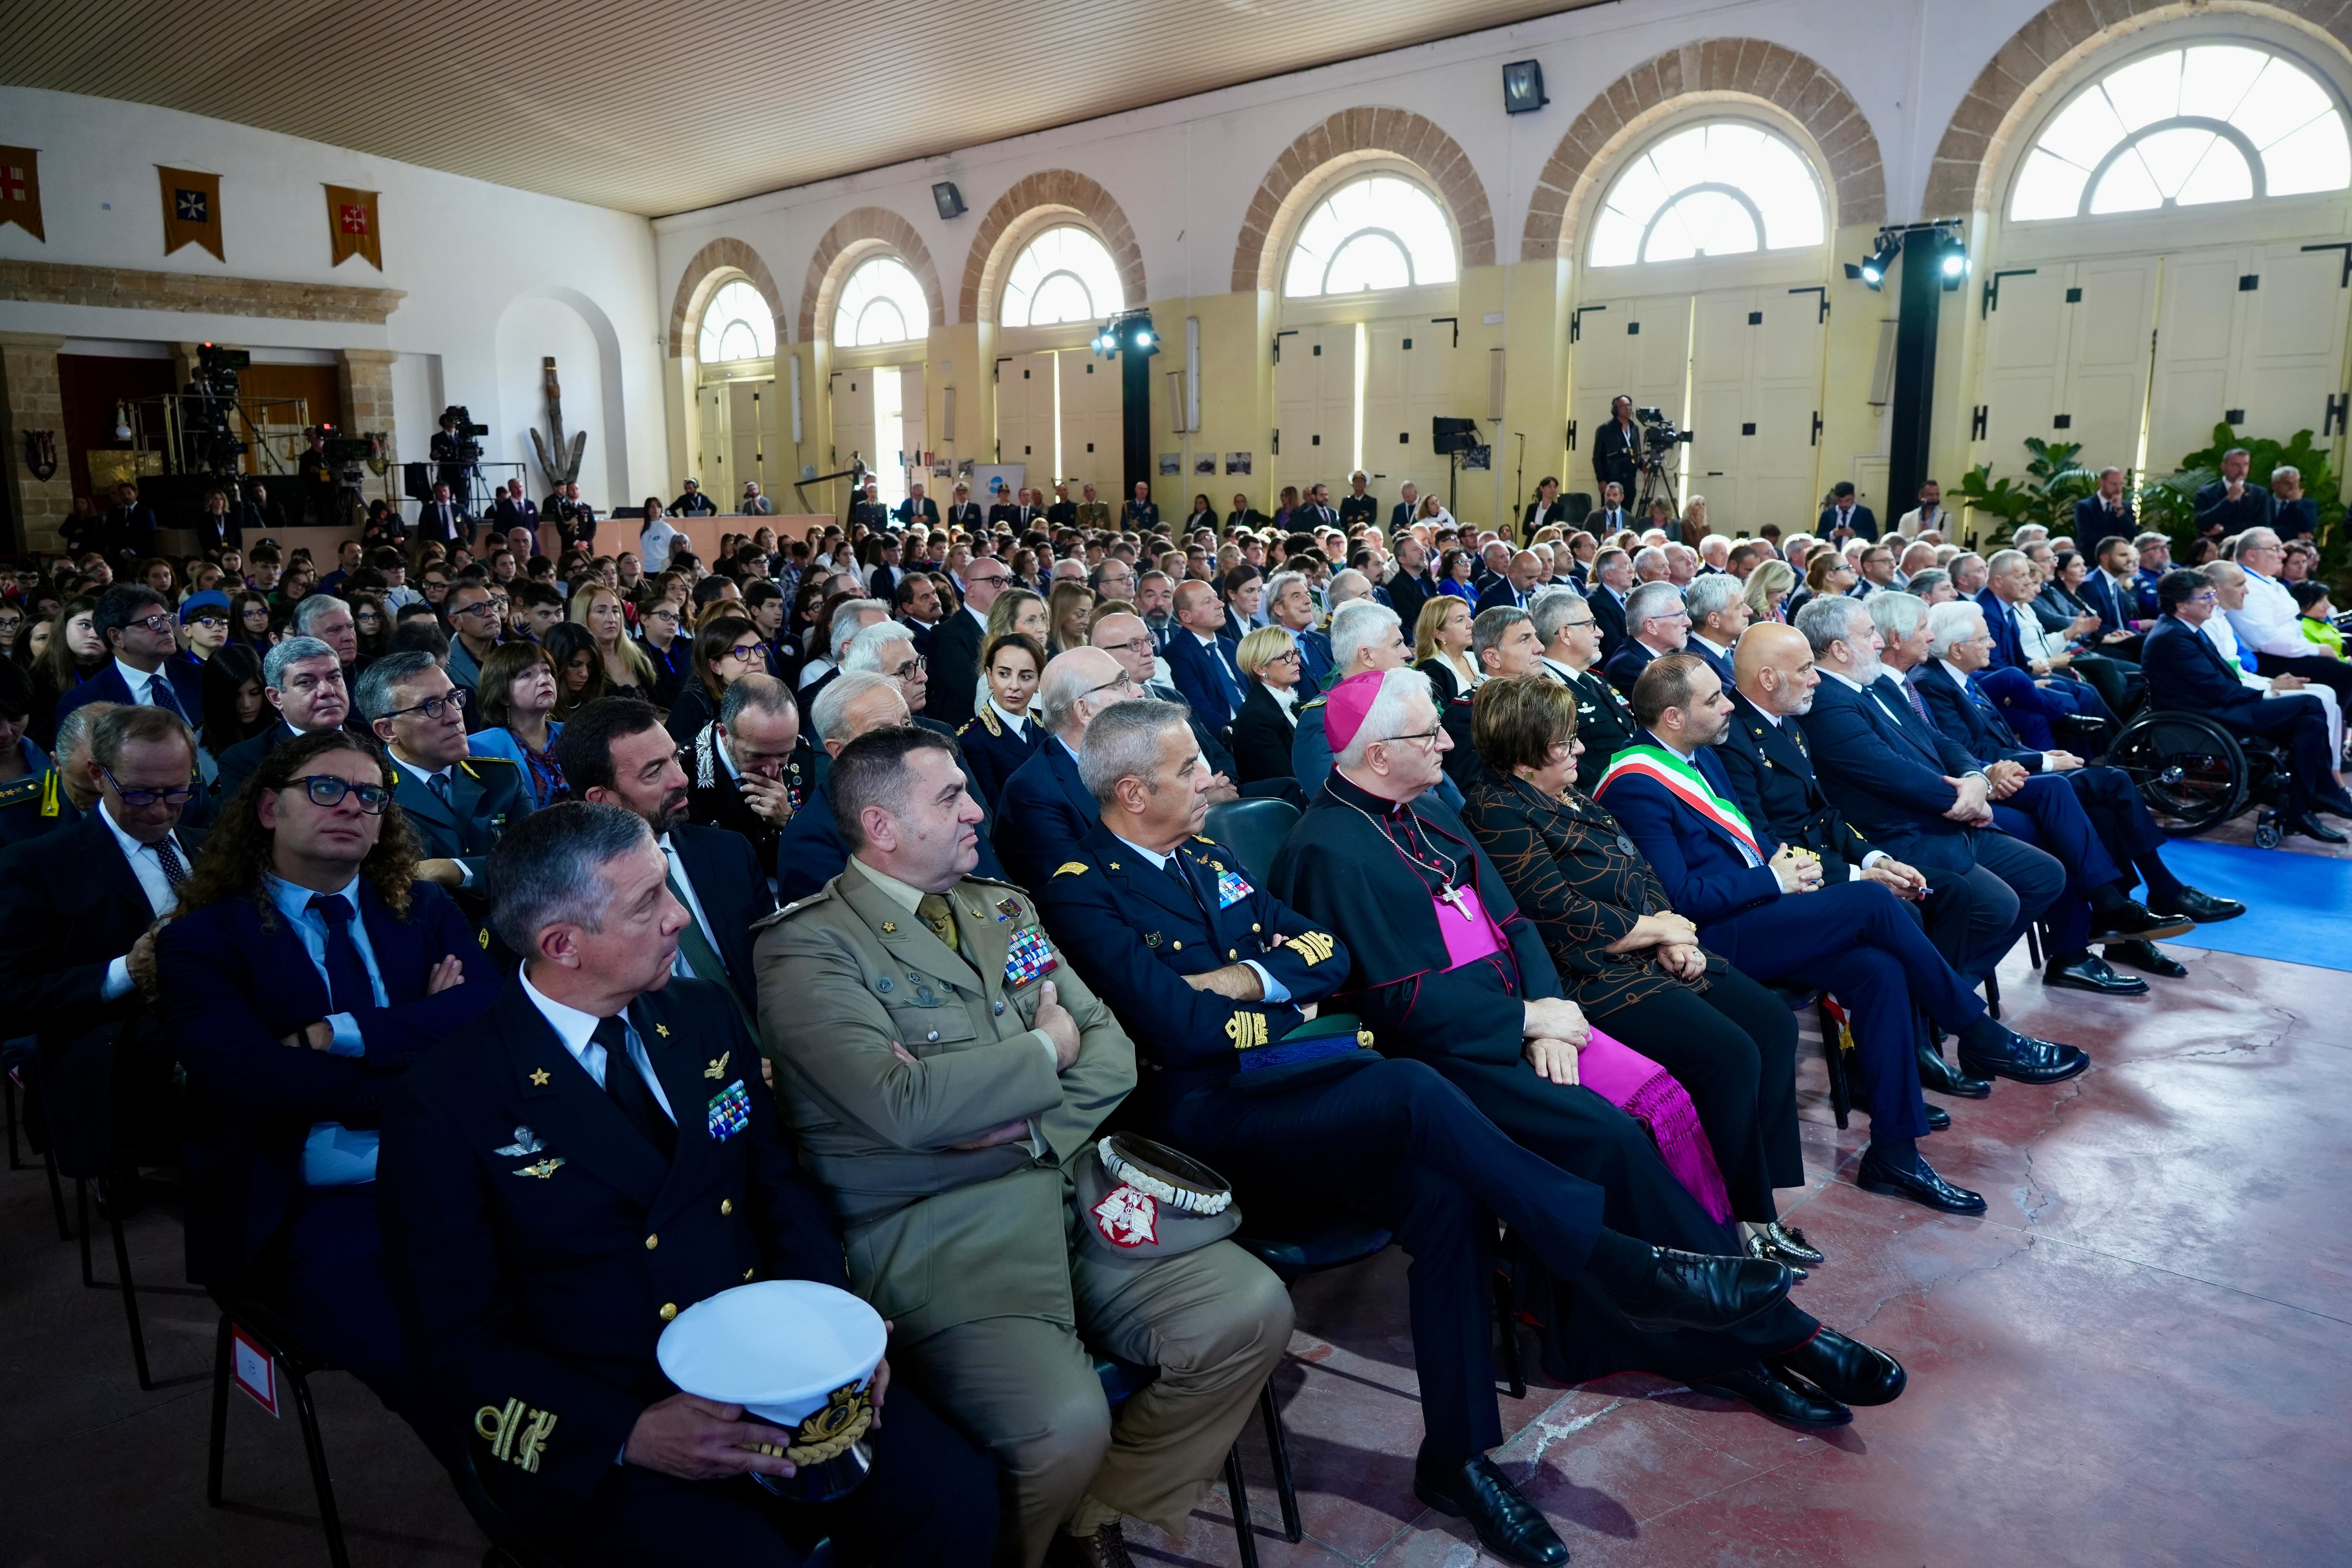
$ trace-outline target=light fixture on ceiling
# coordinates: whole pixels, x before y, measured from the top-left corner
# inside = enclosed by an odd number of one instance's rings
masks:
[[[939,216],[943,220],[950,220],[962,214],[967,210],[957,185],[951,182],[940,182],[933,184],[931,189]]]
[[[1504,86],[1504,108],[1507,114],[1531,112],[1546,106],[1549,101],[1544,90],[1543,77],[1539,62],[1532,60],[1506,63],[1502,68]]]

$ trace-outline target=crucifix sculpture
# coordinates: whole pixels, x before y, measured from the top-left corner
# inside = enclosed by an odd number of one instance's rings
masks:
[[[560,385],[554,357],[542,358],[544,387],[552,437],[551,443],[535,427],[530,432],[540,466],[547,473],[556,492],[560,494],[563,486],[578,478],[587,437],[584,431],[573,434],[567,442],[562,419]]]

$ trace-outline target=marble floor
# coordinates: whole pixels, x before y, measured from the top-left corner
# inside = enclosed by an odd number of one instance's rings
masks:
[[[1851,1182],[1867,1124],[1834,1128],[1817,1060],[1801,1076],[1810,1186],[1785,1196],[1791,1218],[1831,1255],[1796,1298],[1816,1315],[1891,1351],[1911,1370],[1906,1396],[1822,1437],[1651,1378],[1629,1375],[1506,1401],[1503,1465],[1555,1521],[1579,1564],[2067,1565],[2087,1568],[2344,1563],[2352,1547],[2352,1207],[2336,1184],[2352,1176],[2352,974],[2174,946],[2192,976],[2135,1001],[2046,993],[2018,955],[2002,977],[2010,1022],[2091,1050],[2095,1070],[2054,1090],[2001,1083],[1989,1101],[1952,1103],[1955,1126],[1927,1145],[1940,1170],[1989,1197],[1989,1216],[1961,1220],[1859,1191]],[[58,1242],[37,1166],[0,1176],[0,1568],[315,1564],[325,1561],[295,1425],[232,1402],[226,1510],[203,1504],[212,1316],[199,1298],[152,1288],[142,1295],[159,1390],[136,1389],[117,1297],[81,1286],[75,1248]],[[1304,1542],[1280,1539],[1265,1451],[1255,1431],[1243,1444],[1264,1564],[1467,1564],[1479,1555],[1465,1528],[1419,1509],[1409,1488],[1419,1423],[1402,1303],[1403,1259],[1391,1253],[1300,1285],[1294,1354],[1276,1379],[1303,1505]],[[357,1564],[471,1565],[482,1542],[421,1447],[348,1378],[330,1374],[317,1385],[340,1502]],[[1223,1496],[1209,1497],[1181,1542],[1132,1527],[1138,1561],[1169,1565],[1237,1562]],[[148,1211],[131,1225],[134,1268],[150,1281],[178,1277],[179,1228],[168,1213]]]

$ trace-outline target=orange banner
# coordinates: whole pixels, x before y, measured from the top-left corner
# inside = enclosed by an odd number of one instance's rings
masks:
[[[194,244],[211,252],[218,259],[226,261],[220,205],[220,175],[158,166],[167,256],[186,245]]]
[[[383,271],[378,212],[379,193],[333,185],[324,186],[330,225],[331,265],[339,265],[355,255]]]
[[[14,222],[45,243],[37,166],[37,149],[0,146],[0,227]]]

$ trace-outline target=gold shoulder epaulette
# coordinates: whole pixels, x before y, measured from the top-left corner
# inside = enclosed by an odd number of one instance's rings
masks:
[[[1085,862],[1067,862],[1057,867],[1054,873],[1055,877],[1065,875],[1084,873],[1091,868]]]

